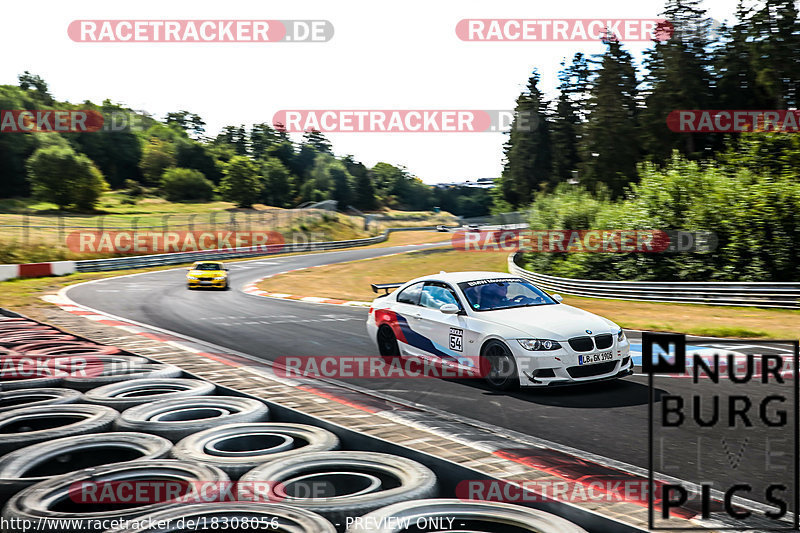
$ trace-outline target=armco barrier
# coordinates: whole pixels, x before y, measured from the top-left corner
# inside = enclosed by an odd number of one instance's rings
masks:
[[[271,246],[262,247],[256,246],[216,250],[207,250],[138,256],[118,257],[104,259],[25,264],[0,265],[0,281],[16,278],[63,275],[75,272],[109,271],[170,265],[187,263],[199,260],[215,260],[252,257],[298,252],[335,250],[375,244],[386,241],[390,233],[400,231],[426,231],[435,230],[435,227],[412,227],[408,228],[389,228],[380,235],[368,238],[325,242],[317,242],[287,243],[279,247]]]
[[[585,297],[643,301],[687,303],[728,306],[745,306],[796,309],[800,308],[800,283],[794,282],[773,283],[769,282],[671,282],[590,280],[555,277],[525,270],[517,264],[518,253],[512,253],[508,259],[509,272],[528,280],[549,291]]]

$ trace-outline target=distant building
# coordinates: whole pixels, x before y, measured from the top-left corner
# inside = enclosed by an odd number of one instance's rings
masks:
[[[467,180],[460,182],[445,182],[432,185],[439,188],[458,187],[467,187],[489,189],[495,187],[495,178],[480,178],[473,180]]]

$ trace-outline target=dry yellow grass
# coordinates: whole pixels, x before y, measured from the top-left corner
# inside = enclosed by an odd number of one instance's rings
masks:
[[[263,290],[293,294],[367,301],[375,297],[370,287],[371,283],[381,283],[400,282],[441,271],[456,271],[475,270],[506,271],[507,252],[475,253],[437,247],[422,251],[399,255],[330,265],[324,267],[302,270],[264,280],[259,285]]]
[[[507,272],[507,254],[502,252],[480,253],[467,253],[445,248],[437,248],[422,252],[337,264],[289,273],[264,280],[258,285],[264,290],[306,296],[313,296],[351,300],[370,301],[375,297],[370,288],[371,283],[401,282],[442,270],[449,271],[484,270]],[[708,336],[795,339],[800,337],[800,311],[641,302],[583,298],[565,295],[564,302],[611,319],[625,328],[677,332]]]

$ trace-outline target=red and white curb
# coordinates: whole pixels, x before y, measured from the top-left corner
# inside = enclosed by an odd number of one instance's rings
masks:
[[[31,278],[51,276],[60,276],[76,272],[76,263],[73,261],[57,261],[53,262],[36,263],[22,264],[4,264],[0,265],[0,281],[3,281],[18,278]]]

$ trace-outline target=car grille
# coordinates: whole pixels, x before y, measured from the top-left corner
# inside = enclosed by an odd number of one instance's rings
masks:
[[[567,370],[568,374],[573,378],[582,378],[606,374],[613,371],[617,363],[616,361],[611,361],[589,365],[568,367]]]
[[[577,337],[569,339],[569,344],[572,349],[579,352],[585,352],[590,351],[594,349],[594,345],[591,337],[585,336],[583,337]]]
[[[199,277],[201,278],[197,278],[201,281],[213,281],[213,278],[211,277]]]
[[[611,334],[601,334],[594,337],[596,348],[599,349],[605,349],[611,347],[613,343],[613,338]]]

